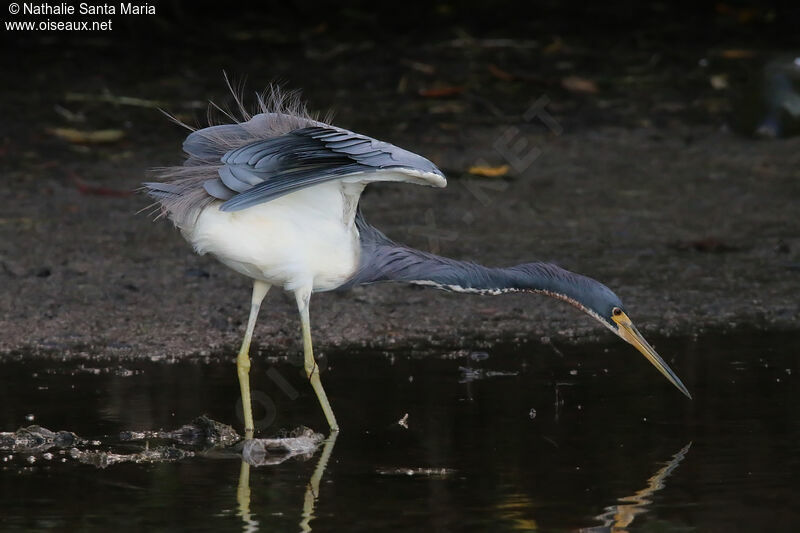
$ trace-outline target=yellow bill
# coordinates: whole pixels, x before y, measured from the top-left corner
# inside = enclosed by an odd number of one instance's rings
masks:
[[[623,312],[616,313],[617,309],[612,317],[617,324],[619,336],[639,350],[666,378],[686,396],[690,399],[693,398],[687,389],[681,381],[665,362],[649,344],[639,332],[625,313]]]

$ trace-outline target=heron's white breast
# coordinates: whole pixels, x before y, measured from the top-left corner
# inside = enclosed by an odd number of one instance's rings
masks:
[[[220,211],[221,202],[215,202],[202,211],[193,225],[181,228],[184,236],[200,254],[211,253],[229,267],[247,276],[292,290],[310,285],[317,291],[331,290],[339,286],[354,273],[358,265],[360,251],[358,232],[353,222],[354,208],[352,194],[346,194],[341,183],[326,183],[294,192],[274,200],[239,211],[231,212]]]

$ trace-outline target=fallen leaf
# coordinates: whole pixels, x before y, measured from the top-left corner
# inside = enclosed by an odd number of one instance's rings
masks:
[[[463,113],[465,109],[465,104],[461,102],[457,101],[445,101],[443,102],[434,104],[430,106],[429,111],[432,114],[449,114],[447,113],[456,114]]]
[[[499,79],[506,81],[514,81],[517,77],[500,68],[493,64],[488,64],[487,68],[490,74]]]
[[[96,144],[117,142],[125,136],[124,131],[115,129],[86,131],[69,128],[52,128],[47,130],[50,134],[72,143],[81,144]]]
[[[508,174],[510,167],[506,164],[507,165],[496,166],[498,167],[484,166],[478,166],[478,165],[469,167],[468,172],[470,174],[485,177],[502,177]]]
[[[756,56],[756,52],[752,50],[742,49],[728,49],[722,51],[720,55],[724,58],[729,59],[745,59],[752,58]]]
[[[564,41],[560,37],[556,36],[553,41],[542,50],[545,55],[549,55],[557,53],[561,51],[564,47]]]
[[[433,65],[411,60],[405,59],[400,62],[412,69],[425,74],[432,75],[436,73],[436,69]]]
[[[567,76],[561,80],[562,87],[569,91],[579,93],[588,93],[593,94],[598,92],[598,89],[594,81],[577,76]]]
[[[727,15],[735,19],[740,23],[745,24],[757,19],[760,15],[760,11],[757,9],[746,7],[733,6],[722,2],[715,4],[715,11],[722,15]]]
[[[465,87],[461,86],[444,86],[436,88],[428,89],[422,89],[418,91],[418,94],[423,97],[436,98],[452,96],[460,94],[464,92]]]

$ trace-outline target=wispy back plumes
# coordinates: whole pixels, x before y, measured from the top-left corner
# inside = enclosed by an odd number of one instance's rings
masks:
[[[255,94],[255,105],[252,111],[246,107],[242,88],[235,88],[226,75],[226,83],[233,97],[235,110],[226,109],[210,101],[208,116],[209,127],[197,129],[168,114],[172,121],[192,131],[182,145],[188,156],[183,165],[155,168],[150,171],[157,181],[144,183],[144,191],[157,202],[153,206],[160,210],[160,216],[167,216],[179,227],[193,222],[203,208],[216,200],[208,194],[203,186],[206,181],[216,179],[222,164],[220,159],[227,152],[255,142],[271,139],[298,129],[323,124],[310,115],[298,92],[294,91],[284,91],[276,85],[270,85],[265,91]],[[215,124],[214,111],[222,114],[226,119]]]

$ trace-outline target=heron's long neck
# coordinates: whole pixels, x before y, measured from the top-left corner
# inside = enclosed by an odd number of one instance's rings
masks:
[[[579,301],[580,287],[585,284],[598,283],[591,279],[568,271],[547,263],[528,263],[506,268],[492,268],[469,262],[455,260],[396,244],[373,228],[369,228],[375,234],[365,235],[362,227],[362,255],[360,269],[345,286],[386,281],[396,281],[431,286],[448,291],[478,294],[500,294],[510,292],[536,292],[567,301],[579,307],[585,308]]]

